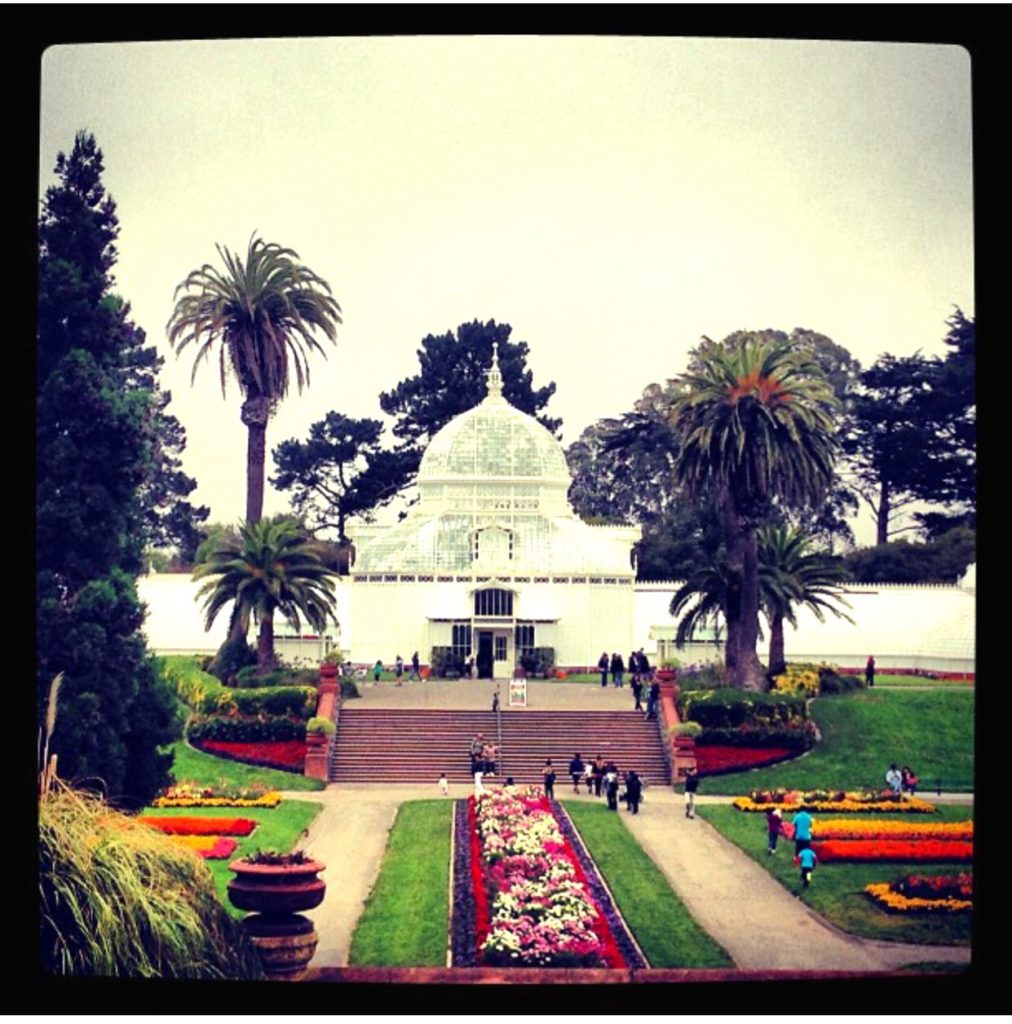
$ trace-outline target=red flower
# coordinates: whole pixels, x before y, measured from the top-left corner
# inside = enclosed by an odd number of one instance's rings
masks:
[[[707,745],[701,746],[697,744],[695,749],[698,774],[703,775],[737,771],[774,763],[796,756],[796,752],[786,748],[772,747],[759,748],[715,745]]]
[[[140,816],[138,821],[168,834],[183,835],[230,835],[249,836],[257,825],[256,820],[244,818],[169,816],[162,817],[148,816]]]
[[[811,843],[818,859],[824,863],[835,861],[925,861],[929,862],[972,861],[973,843],[964,841],[942,840],[831,840],[820,842],[816,840]]]
[[[203,740],[198,744],[200,749],[239,761],[283,770],[300,772],[304,770],[306,751],[306,743],[302,740],[247,742],[239,742],[215,740]]]

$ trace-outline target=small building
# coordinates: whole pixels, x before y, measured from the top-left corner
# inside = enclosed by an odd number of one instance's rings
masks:
[[[594,663],[602,650],[628,655],[633,643],[635,566],[632,548],[642,534],[639,525],[590,526],[575,514],[566,498],[572,481],[560,443],[536,419],[511,405],[504,397],[497,355],[494,351],[486,397],[473,408],[455,417],[433,437],[422,459],[417,479],[418,500],[403,521],[391,526],[356,524],[349,530],[355,549],[350,582],[350,622],[342,622],[352,662],[392,661],[398,653],[408,661],[415,650],[427,662],[433,648],[448,648],[460,659],[474,658],[480,677],[509,678],[524,657],[539,648],[552,648],[556,663],[567,665]]]

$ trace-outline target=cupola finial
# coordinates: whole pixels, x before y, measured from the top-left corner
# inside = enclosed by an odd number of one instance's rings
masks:
[[[487,384],[487,397],[493,399],[497,399],[501,400],[503,396],[503,381],[499,366],[498,357],[498,341],[493,342],[493,350],[491,368],[486,372]]]

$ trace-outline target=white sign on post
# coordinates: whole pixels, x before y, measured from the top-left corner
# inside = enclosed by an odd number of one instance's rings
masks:
[[[508,706],[512,707],[527,707],[527,683],[526,679],[512,679],[509,684]]]

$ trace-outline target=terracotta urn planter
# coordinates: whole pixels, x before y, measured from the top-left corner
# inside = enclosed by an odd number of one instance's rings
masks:
[[[678,672],[672,668],[659,668],[654,671],[654,676],[657,681],[662,682],[674,682]]]
[[[326,868],[323,863],[310,859],[301,863],[255,864],[241,858],[228,865],[237,877],[227,884],[229,900],[239,909],[266,914],[289,915],[315,908],[322,903],[327,883],[316,876]]]
[[[297,981],[303,977],[318,945],[318,935],[311,920],[300,914],[284,915],[254,915],[243,920],[242,926],[259,957],[265,974],[270,980],[287,981]]]

